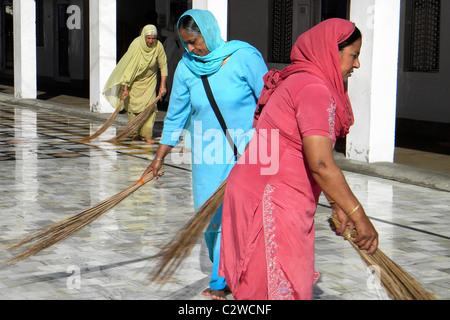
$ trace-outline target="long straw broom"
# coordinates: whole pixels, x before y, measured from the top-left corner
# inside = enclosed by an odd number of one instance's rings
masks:
[[[148,182],[154,179],[152,171],[142,176],[137,182],[113,196],[99,203],[93,207],[75,215],[58,222],[42,228],[25,236],[25,238],[11,245],[8,249],[10,251],[20,249],[24,250],[3,263],[6,264],[14,264],[24,260],[59,242],[68,238],[89,224],[98,219],[121,202],[126,198]],[[163,174],[163,169],[161,169],[159,174]]]
[[[80,140],[77,142],[86,143],[96,138],[105,132],[112,124],[115,120],[120,111],[121,111],[123,103],[122,99],[119,105],[116,109],[115,111],[107,120],[102,126],[102,127],[89,137],[86,137]]]
[[[160,254],[161,258],[151,279],[152,280],[160,279],[163,280],[169,278],[177,269],[182,262],[190,253],[202,233],[209,224],[222,203],[223,201],[227,180],[225,180],[210,197],[197,211],[194,215],[165,247],[162,249]]]
[[[357,235],[355,230],[346,229],[343,236],[355,249],[359,254],[367,266],[377,266],[380,270],[380,279],[383,286],[389,295],[393,300],[435,300],[435,298],[429,293],[399,265],[393,261],[378,248],[372,255],[368,255],[364,250],[360,250],[351,239]],[[336,229],[340,229],[340,222],[338,218],[332,215],[329,219],[330,226],[334,225]]]
[[[117,142],[127,137],[134,131],[141,127],[146,120],[150,114],[155,108],[157,103],[161,98],[159,95],[155,100],[151,103],[136,117],[131,121],[113,138],[107,141],[110,142]],[[121,109],[122,109],[123,101],[122,99],[119,105],[114,112],[102,126],[100,129],[90,136],[77,141],[77,142],[86,143],[98,137],[106,131],[112,124],[115,120]]]
[[[161,99],[161,96],[157,96],[157,98],[149,105],[137,116],[131,121],[128,123],[126,127],[113,138],[107,141],[110,142],[117,142],[125,138],[126,138],[141,127],[151,113],[156,107],[157,102]]]
[[[152,280],[169,278],[177,269],[182,262],[190,253],[196,242],[207,226],[210,222],[223,201],[227,181],[226,179],[212,195],[167,245],[161,251],[161,259],[152,277]],[[428,292],[402,268],[388,257],[379,249],[373,254],[369,256],[364,251],[359,249],[351,240],[351,237],[355,237],[354,230],[346,230],[343,236],[347,239],[358,252],[368,266],[372,265],[379,266],[381,270],[381,280],[383,285],[392,299],[397,300],[434,300],[435,298]],[[334,224],[337,229],[340,225],[340,221],[334,217],[329,217],[330,224]]]

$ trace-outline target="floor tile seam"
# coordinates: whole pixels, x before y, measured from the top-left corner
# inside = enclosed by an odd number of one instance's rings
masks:
[[[446,240],[450,240],[450,237],[443,235],[435,233],[425,230],[417,228],[412,227],[407,225],[401,224],[371,216],[368,216],[369,218],[370,219],[383,223],[403,228],[413,231],[441,238]],[[317,204],[322,207],[325,207],[331,209],[331,206],[326,205],[322,204]]]

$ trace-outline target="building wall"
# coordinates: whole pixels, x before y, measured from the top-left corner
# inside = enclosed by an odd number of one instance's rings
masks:
[[[44,40],[43,45],[37,47],[37,71],[38,77],[45,77],[61,81],[89,81],[89,0],[44,0]],[[450,91],[447,86],[450,81],[450,21],[446,18],[450,12],[450,1],[441,0],[440,68],[438,73],[405,72],[403,68],[404,62],[405,28],[405,1],[402,1],[402,20],[400,34],[400,46],[397,103],[397,118],[434,122],[446,124],[450,123],[450,109],[447,104],[450,99]],[[272,64],[269,60],[270,54],[271,38],[270,34],[271,0],[228,0],[229,11],[228,40],[238,39],[248,42],[256,47],[262,53],[270,68],[281,68],[285,65]],[[56,7],[59,2],[79,6],[81,10],[81,16],[80,29],[70,29],[69,75],[67,79],[58,78],[57,59]],[[117,17],[119,21],[136,22],[139,26],[150,21],[149,12],[158,4],[157,8],[164,7],[160,0],[151,0],[144,2],[137,0],[117,0]],[[123,40],[118,46],[118,59],[123,54],[132,39],[137,36],[137,25],[125,30],[118,30],[118,41]],[[297,0],[293,2],[301,4],[309,2],[313,6],[319,0]],[[7,0],[0,0],[1,5],[7,4]],[[4,56],[5,48],[1,48]]]
[[[14,63],[13,42],[13,19],[12,0],[0,0],[0,7],[2,12],[0,14],[1,35],[0,40],[0,69],[2,74],[7,75],[11,75],[13,72]]]
[[[71,0],[70,2],[62,0],[53,0],[51,1],[43,1],[43,24],[44,28],[43,45],[37,47],[37,67],[38,77],[49,78],[67,82],[70,81],[81,81],[89,79],[88,53],[88,49],[89,29],[88,18],[88,0]],[[60,78],[58,70],[58,40],[57,24],[58,20],[57,13],[57,8],[58,4],[67,4],[76,6],[76,11],[69,13],[68,16],[71,22],[78,23],[68,30],[68,38],[69,42],[68,51],[68,56],[69,76]]]
[[[51,78],[54,76],[54,63],[55,59],[54,54],[54,13],[54,5],[53,1],[44,1],[43,16],[44,35],[43,40],[43,46],[37,46],[37,70],[38,76],[41,76]]]
[[[117,52],[117,56],[119,60],[126,51],[131,43],[139,34],[141,29],[147,24],[152,24],[157,25],[158,16],[155,10],[155,0],[144,1],[140,0],[117,0]]]
[[[441,14],[440,69],[438,73],[405,72],[403,67],[404,63],[405,29],[405,0],[401,5],[401,22],[399,52],[399,64],[397,106],[397,118],[450,124],[450,110],[448,106],[450,99],[450,91],[448,87],[450,80],[450,20],[444,18],[450,14],[450,1],[441,0]],[[234,0],[229,0],[229,17],[228,40],[236,39],[246,41],[253,45],[261,52],[269,67],[281,69],[286,65],[271,63],[270,58],[270,8],[271,0],[248,0],[244,1]],[[314,8],[314,1],[310,1],[312,5]]]
[[[405,1],[402,1],[402,17],[400,35],[399,69],[398,82],[397,118],[434,122],[448,124],[450,123],[450,92],[449,88],[450,80],[450,20],[446,18],[450,15],[450,1],[445,0],[441,0],[440,52],[440,64],[438,73],[410,72],[404,72],[405,19]]]
[[[229,0],[228,36],[228,40],[241,40],[249,43],[259,50],[266,61],[268,61],[269,47],[268,39],[269,27],[269,0],[248,0],[244,1],[236,0]]]
[[[288,63],[286,62],[276,62],[271,59],[271,52],[274,39],[272,34],[273,4],[273,0],[248,0],[244,1],[236,0],[228,0],[229,21],[228,30],[228,40],[240,40],[245,41],[253,45],[260,51],[268,65],[269,69],[283,69]],[[292,28],[291,43],[287,44],[290,54],[290,49],[297,39],[299,35],[311,28],[322,20],[326,18],[326,11],[322,12],[322,0],[292,0],[292,15],[297,18],[292,21]],[[340,12],[333,12],[333,15],[342,15],[347,16],[346,7],[347,0],[339,0],[339,5],[343,5]],[[334,0],[330,4],[338,4],[338,1]]]
[[[46,78],[64,82],[79,81],[89,81],[89,0],[43,0],[43,40],[42,45],[37,46],[37,73],[39,78]],[[117,17],[119,22],[118,39],[118,57],[120,58],[127,49],[132,40],[139,35],[140,28],[147,23],[154,23],[152,12],[156,2],[152,0],[144,2],[137,0],[119,0],[117,8]],[[57,8],[58,4],[63,4],[72,5],[79,9],[79,12],[70,12],[68,16],[70,20],[79,19],[79,25],[75,26],[68,30],[69,44],[68,57],[69,77],[59,76],[58,67],[58,36],[57,27],[58,19]],[[140,11],[135,9],[140,7]]]

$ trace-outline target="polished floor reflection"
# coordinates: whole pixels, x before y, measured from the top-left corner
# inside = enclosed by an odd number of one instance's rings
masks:
[[[0,267],[0,299],[205,299],[200,292],[208,286],[211,264],[202,238],[198,244],[174,277],[164,284],[151,282],[149,276],[156,262],[154,257],[160,249],[191,216],[193,207],[189,164],[173,164],[168,156],[165,176],[141,188],[103,217],[67,240],[14,266]],[[98,140],[83,145],[75,140],[88,136],[102,125],[86,119],[0,103],[0,216],[0,243],[3,249],[23,234],[80,212],[119,192],[137,181],[153,157],[157,146],[127,140],[121,143],[113,144],[101,141],[115,135],[117,128],[112,127]],[[449,193],[349,172],[345,172],[348,182],[372,219],[380,235],[380,248],[439,299],[450,299],[450,218]],[[316,218],[316,268],[322,275],[314,290],[314,299],[387,299],[386,295],[353,248],[330,231],[327,221],[330,210],[326,202],[321,199]],[[174,152],[188,152],[181,145]],[[7,258],[6,252],[1,252],[1,259]]]

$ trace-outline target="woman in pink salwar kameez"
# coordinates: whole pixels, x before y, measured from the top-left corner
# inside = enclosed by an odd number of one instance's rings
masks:
[[[356,228],[358,235],[353,241],[362,249],[372,254],[378,246],[378,235],[359,202],[350,189],[341,171],[336,165],[333,158],[333,150],[336,138],[345,136],[353,122],[353,114],[346,90],[345,83],[355,68],[359,68],[358,58],[361,45],[361,35],[353,23],[340,19],[330,19],[321,23],[299,37],[291,52],[291,65],[280,71],[270,71],[265,77],[265,87],[261,95],[255,115],[256,131],[249,146],[229,175],[223,205],[220,274],[225,277],[235,299],[312,299],[313,287],[318,278],[314,265],[314,217],[319,197],[322,191],[332,205],[333,211],[339,218],[344,227],[336,233],[341,233],[346,226]]]

